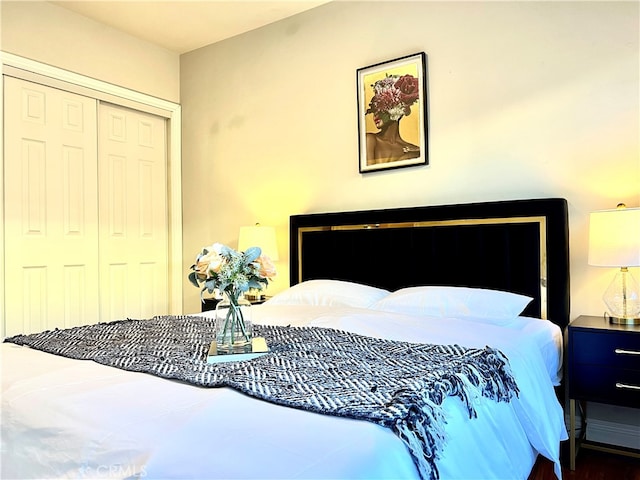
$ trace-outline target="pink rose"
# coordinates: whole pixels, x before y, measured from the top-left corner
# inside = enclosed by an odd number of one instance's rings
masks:
[[[206,248],[207,253],[199,256],[196,262],[196,269],[197,274],[202,275],[207,275],[210,273],[217,273],[219,272],[223,262],[223,257],[219,254],[219,250],[215,245]]]
[[[258,273],[261,277],[270,279],[276,276],[277,273],[274,265],[269,257],[265,255],[261,255],[256,261],[259,265],[259,271]]]
[[[199,277],[206,276],[209,264],[206,262],[198,261],[195,265],[195,270]]]

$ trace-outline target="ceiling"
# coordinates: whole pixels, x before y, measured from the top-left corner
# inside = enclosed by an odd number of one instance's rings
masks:
[[[130,0],[104,1],[88,1],[53,1],[50,2],[122,31],[180,54],[208,45],[263,26],[329,2],[330,0],[295,0],[273,1],[262,0],[254,1],[237,0],[163,1]]]

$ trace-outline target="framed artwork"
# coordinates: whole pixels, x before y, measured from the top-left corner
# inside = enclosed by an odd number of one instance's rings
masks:
[[[357,69],[358,132],[359,144],[359,172],[363,173],[419,165],[428,165],[428,123],[426,54],[422,52]]]

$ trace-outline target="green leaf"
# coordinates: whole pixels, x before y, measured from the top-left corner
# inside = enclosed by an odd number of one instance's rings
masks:
[[[198,280],[197,282],[196,272],[191,272],[188,277],[189,281],[196,287],[199,287]]]
[[[216,284],[215,279],[211,278],[209,279],[207,279],[205,283],[205,287],[208,289],[209,293],[212,293],[215,288]]]
[[[246,263],[250,263],[254,261],[260,257],[261,253],[261,248],[259,247],[250,247],[244,252],[245,262]]]

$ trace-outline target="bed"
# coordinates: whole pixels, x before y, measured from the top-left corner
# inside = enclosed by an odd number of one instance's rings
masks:
[[[23,346],[16,339],[2,344],[2,478],[152,478],[156,479],[357,478],[415,479],[422,478],[527,478],[539,454],[552,461],[560,478],[559,443],[567,438],[563,413],[555,392],[562,387],[562,331],[569,318],[569,298],[567,204],[563,199],[526,200],[291,216],[291,288],[252,309],[257,331],[271,339],[272,352],[257,359],[239,363],[243,381],[226,388],[207,388],[186,382],[164,363],[155,375],[144,373],[122,356],[118,367],[70,358]],[[439,439],[428,444],[433,462],[424,467],[424,459],[392,428],[345,413],[321,414],[322,406],[300,408],[291,400],[276,402],[257,399],[256,389],[270,388],[260,378],[267,376],[281,346],[294,350],[289,332],[314,334],[305,347],[307,356],[328,345],[346,354],[329,370],[367,369],[364,359],[379,344],[387,360],[394,348],[449,350],[455,345],[476,357],[497,358],[502,373],[514,381],[502,400],[484,396],[475,389],[445,397],[433,408],[444,420],[422,437]],[[148,327],[151,340],[163,346],[180,332],[192,339],[195,325],[211,325],[207,312],[187,316],[125,321],[104,328]],[[201,339],[189,354],[181,343],[178,356],[211,374],[202,363],[206,343]],[[368,373],[367,396],[374,396],[392,383],[377,371]],[[147,343],[135,354],[149,360],[166,354]],[[317,384],[307,397],[332,402]],[[277,375],[306,377],[305,371],[284,368]],[[337,334],[355,340],[364,353],[348,343],[337,343]],[[293,379],[292,385],[303,390],[315,384]],[[416,375],[418,392],[423,379]]]

